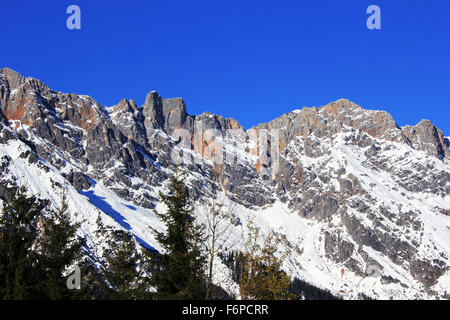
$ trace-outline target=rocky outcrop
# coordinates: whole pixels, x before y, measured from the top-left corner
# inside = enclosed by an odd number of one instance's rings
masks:
[[[403,131],[405,135],[416,149],[425,151],[430,154],[441,159],[448,158],[450,155],[448,142],[445,138],[441,130],[437,128],[428,120],[421,120],[417,125],[413,127],[409,126],[404,127]]]
[[[448,268],[443,261],[436,259],[430,261],[423,259],[416,259],[411,262],[410,267],[410,271],[413,276],[424,284],[428,287],[432,286],[436,281]]]
[[[18,88],[25,83],[25,78],[17,72],[6,67],[1,70],[1,72],[8,85],[8,89],[10,90],[14,90]]]

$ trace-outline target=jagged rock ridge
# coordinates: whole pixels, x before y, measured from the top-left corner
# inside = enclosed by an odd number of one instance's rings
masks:
[[[430,121],[424,120],[417,125],[400,128],[388,112],[366,110],[344,98],[319,108],[305,108],[288,113],[270,122],[245,130],[237,121],[208,113],[197,116],[188,115],[182,98],[163,99],[154,90],[148,94],[143,105],[138,107],[133,100],[122,100],[110,109],[100,105],[90,97],[53,91],[38,80],[24,77],[5,67],[0,74],[0,145],[11,145],[13,140],[25,144],[28,151],[14,155],[6,146],[2,159],[2,179],[14,177],[14,162],[18,157],[27,161],[27,166],[38,166],[41,173],[54,170],[81,195],[87,196],[96,207],[116,221],[120,227],[136,230],[141,227],[116,219],[121,213],[105,210],[95,198],[100,183],[119,198],[145,209],[159,206],[157,191],[164,188],[168,175],[175,170],[174,154],[183,155],[183,167],[188,170],[190,191],[194,200],[202,202],[203,196],[219,195],[238,209],[233,221],[237,230],[246,226],[239,221],[254,215],[293,252],[287,267],[300,277],[336,292],[350,286],[356,292],[348,293],[351,297],[362,291],[372,296],[386,297],[391,292],[408,297],[444,297],[448,295],[450,246],[446,239],[450,234],[450,218],[446,214],[450,209],[450,191],[449,140]],[[292,226],[282,225],[276,229],[273,220],[263,220],[274,212],[289,212]],[[368,270],[374,266],[389,270],[380,275],[376,287],[366,286]],[[343,267],[352,275],[351,281],[323,275]],[[181,129],[189,134],[190,139],[182,141],[177,134]],[[224,161],[217,163],[215,156],[222,150]],[[317,262],[308,269],[308,260]],[[287,229],[296,227],[290,234]]]

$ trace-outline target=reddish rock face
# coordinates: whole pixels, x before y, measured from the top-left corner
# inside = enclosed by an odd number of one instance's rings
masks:
[[[98,116],[102,108],[93,99],[86,97],[82,97],[75,94],[66,94],[52,91],[40,81],[32,78],[24,78],[16,72],[5,67],[1,72],[4,92],[1,107],[1,112],[8,121],[18,120],[27,125],[32,125],[36,119],[42,118],[46,118],[58,111],[61,117],[71,122],[74,126],[79,127],[87,131],[97,123]]]
[[[26,112],[25,107],[26,99],[22,97],[21,97],[19,98],[18,99],[18,104],[14,103],[15,104],[11,103],[9,105],[4,112],[5,117],[9,120],[19,120],[23,122],[24,123],[29,124],[24,118]]]
[[[96,114],[94,110],[90,105],[86,104],[82,104],[78,111],[80,115],[80,119],[73,124],[80,126],[87,131],[96,123]]]

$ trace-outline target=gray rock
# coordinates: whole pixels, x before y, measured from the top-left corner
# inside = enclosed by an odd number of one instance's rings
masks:
[[[411,275],[428,287],[436,283],[437,280],[448,268],[443,261],[437,260],[431,261],[423,259],[413,259],[410,264],[410,271]]]
[[[16,89],[25,83],[25,78],[17,72],[8,68],[4,67],[1,71],[5,79],[8,83],[10,91]]]

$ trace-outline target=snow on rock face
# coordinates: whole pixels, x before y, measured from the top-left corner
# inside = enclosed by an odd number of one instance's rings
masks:
[[[3,69],[0,75],[0,165],[2,182],[11,181],[30,186],[30,191],[50,200],[55,207],[60,201],[60,188],[67,188],[70,210],[74,220],[82,222],[81,234],[87,238],[90,251],[101,263],[102,252],[109,245],[98,231],[98,217],[111,229],[131,231],[141,245],[161,250],[149,227],[164,231],[164,226],[153,213],[153,209],[164,210],[157,193],[167,187],[167,177],[176,169],[173,154],[182,152],[184,161],[181,167],[190,172],[187,179],[191,197],[196,203],[198,221],[205,221],[205,213],[201,205],[204,199],[215,195],[228,206],[234,208],[230,221],[233,227],[227,246],[239,250],[249,218],[264,232],[274,234],[279,240],[280,253],[289,248],[290,253],[283,267],[294,276],[349,299],[359,298],[362,294],[375,298],[450,298],[450,189],[449,140],[427,120],[414,127],[399,128],[390,115],[383,111],[366,110],[344,98],[319,108],[304,108],[245,131],[237,121],[208,113],[198,116],[188,115],[182,99],[163,99],[155,92],[150,92],[143,106],[138,108],[133,100],[123,100],[111,108],[104,108],[89,97],[54,92],[39,81]],[[217,258],[215,281],[237,297],[239,288],[231,279],[230,271]],[[179,128],[193,135],[200,126],[204,134],[185,142],[171,135]],[[212,139],[205,133],[208,129],[225,134],[219,139]],[[219,148],[223,149],[224,163],[214,162]],[[277,159],[277,170],[272,170]]]

